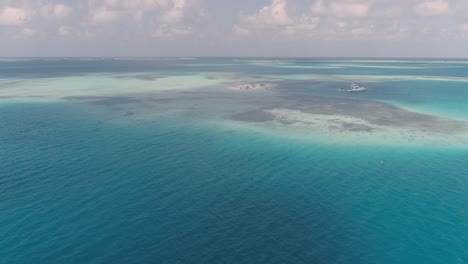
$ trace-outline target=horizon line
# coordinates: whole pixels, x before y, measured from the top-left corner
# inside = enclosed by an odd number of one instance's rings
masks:
[[[122,58],[149,58],[147,59],[156,58],[184,58],[188,59],[195,58],[234,58],[249,59],[264,58],[287,59],[366,59],[387,60],[402,59],[425,60],[429,59],[436,60],[468,60],[468,57],[388,57],[368,56],[370,57],[362,56],[345,56],[341,57],[337,56],[144,56],[140,55],[134,56],[99,56],[94,55],[90,56],[0,56],[0,59],[23,59],[46,58],[58,58],[62,59],[73,58],[101,58],[105,59]]]

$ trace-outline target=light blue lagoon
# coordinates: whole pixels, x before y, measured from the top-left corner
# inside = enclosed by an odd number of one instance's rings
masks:
[[[170,58],[44,59],[0,59],[0,263],[369,263],[468,263],[468,61],[311,59],[275,58]],[[343,92],[353,82],[370,89],[365,92],[355,93]]]

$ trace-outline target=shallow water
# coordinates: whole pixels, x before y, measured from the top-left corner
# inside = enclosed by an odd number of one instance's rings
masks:
[[[401,61],[373,61],[206,59],[173,59],[6,60],[0,61],[0,232],[0,263],[403,263],[468,263],[468,148],[465,122],[468,110],[462,102],[468,98],[464,82],[453,82],[449,78],[468,78],[461,74],[467,65],[459,62]],[[350,94],[337,91],[361,76],[409,76],[407,80],[361,81],[372,90],[361,94]],[[269,89],[235,90],[229,88],[250,83],[270,83]],[[297,75],[330,75],[329,79],[306,78],[296,79]],[[410,76],[433,76],[438,75],[440,81],[414,79]],[[350,75],[349,80],[331,80],[334,75]]]

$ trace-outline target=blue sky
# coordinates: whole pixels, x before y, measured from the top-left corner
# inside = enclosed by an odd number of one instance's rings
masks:
[[[0,0],[0,56],[269,56],[368,57],[468,57],[468,1],[463,0],[227,0],[33,0]]]

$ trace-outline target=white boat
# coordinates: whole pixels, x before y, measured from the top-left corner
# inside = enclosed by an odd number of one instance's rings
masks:
[[[347,89],[343,91],[350,92],[361,92],[369,90],[367,89],[369,88],[359,86],[359,85],[352,83],[351,83],[350,87]]]

